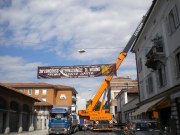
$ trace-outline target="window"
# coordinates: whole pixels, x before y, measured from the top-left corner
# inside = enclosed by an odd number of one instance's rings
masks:
[[[140,58],[138,62],[138,72],[140,73],[142,70],[142,59]]]
[[[24,89],[20,89],[20,92],[24,93]]]
[[[177,77],[180,77],[180,52],[176,54],[176,67],[177,73]]]
[[[46,95],[46,89],[43,89],[42,94],[45,95]]]
[[[35,89],[35,95],[39,95],[39,89]]]
[[[41,100],[46,102],[46,98],[41,98],[43,99]]]
[[[31,95],[32,93],[32,89],[28,89],[28,94]]]
[[[158,82],[159,87],[165,86],[167,82],[166,83],[166,78],[165,65],[160,65],[162,66],[158,69],[157,70],[157,74],[158,80],[157,84]]]
[[[143,82],[142,80],[139,84],[140,90],[140,95],[143,100],[145,95],[144,94]]]
[[[179,18],[177,10],[177,8],[175,5],[169,13],[168,16],[169,28],[167,28],[171,31],[169,32],[172,33],[179,27],[180,21],[179,23]]]
[[[149,74],[146,80],[146,90],[148,94],[152,94],[154,90],[153,89],[153,82],[151,74],[150,76]]]

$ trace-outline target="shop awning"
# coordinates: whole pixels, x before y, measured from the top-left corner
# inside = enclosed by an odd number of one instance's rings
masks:
[[[170,101],[169,97],[165,97],[167,98],[164,98],[156,104],[149,109],[148,108],[148,112],[150,110],[155,110],[169,107],[171,106],[171,99]]]
[[[162,100],[164,97],[157,99],[148,103],[141,106],[134,112],[133,111],[132,116],[135,116],[140,114],[144,112],[147,112],[149,108],[150,108]]]

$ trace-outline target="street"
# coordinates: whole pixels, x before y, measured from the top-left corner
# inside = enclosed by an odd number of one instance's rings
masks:
[[[99,132],[87,131],[78,131],[80,132],[76,132],[76,133],[72,135],[93,135],[91,134],[96,135],[122,135],[120,131],[115,131],[109,132],[103,131]]]
[[[79,131],[75,133],[71,134],[74,135],[93,135],[91,134],[96,135],[122,135],[121,131],[119,130],[115,130],[111,132],[102,131],[100,132],[95,132],[91,131],[87,130],[89,131]],[[30,132],[16,133],[10,133],[10,135],[32,135],[36,134],[41,135],[48,135],[48,130],[39,130]]]

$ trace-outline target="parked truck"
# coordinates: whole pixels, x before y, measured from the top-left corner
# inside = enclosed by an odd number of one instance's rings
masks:
[[[50,117],[48,125],[49,128],[48,131],[49,134],[71,134],[72,130],[73,130],[72,127],[72,121],[71,110],[71,106],[54,106],[50,112]]]

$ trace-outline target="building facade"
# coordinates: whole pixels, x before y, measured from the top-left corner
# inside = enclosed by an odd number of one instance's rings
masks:
[[[76,112],[76,97],[77,91],[73,88],[68,86],[60,85],[54,85],[46,83],[4,83],[4,85],[18,90],[20,92],[33,97],[40,100],[42,102],[35,102],[34,106],[34,110],[36,114],[37,123],[34,124],[35,129],[44,129],[48,128],[49,114],[49,110],[51,110],[53,106],[61,106],[59,105],[71,106],[72,110],[72,112]]]
[[[139,102],[138,95],[138,88],[139,87],[135,86],[130,88],[125,88],[121,90],[115,98],[116,98],[117,102],[117,111],[116,118],[118,123],[125,123],[128,119],[129,121],[129,113],[133,112],[133,110],[138,102]],[[137,100],[134,100],[135,99]]]
[[[175,128],[176,134],[180,134],[180,72],[180,0],[154,0],[146,17],[144,25],[132,49],[132,51],[136,54],[136,58],[138,73],[138,78],[140,98],[140,102],[138,105],[139,108],[133,113],[139,117],[137,118],[142,118],[146,117],[159,119],[164,126],[172,125],[168,123],[172,118],[176,125]]]
[[[2,84],[0,84],[0,134],[7,134],[11,132],[16,132],[20,133],[24,131],[32,131],[36,128],[34,128],[34,124],[36,123],[34,112],[34,103],[39,101],[39,100],[28,95],[20,92],[15,89],[5,86]]]
[[[115,116],[119,113],[117,112],[121,110],[120,109],[119,107],[121,106],[119,106],[115,97],[119,94],[119,91],[120,93],[122,89],[127,89],[131,88],[135,86],[137,86],[137,81],[127,77],[128,78],[120,77],[116,77],[118,78],[113,78],[110,83],[111,94],[110,95],[111,99],[110,108],[110,112],[116,117],[118,116]],[[125,103],[129,102],[126,99]]]

